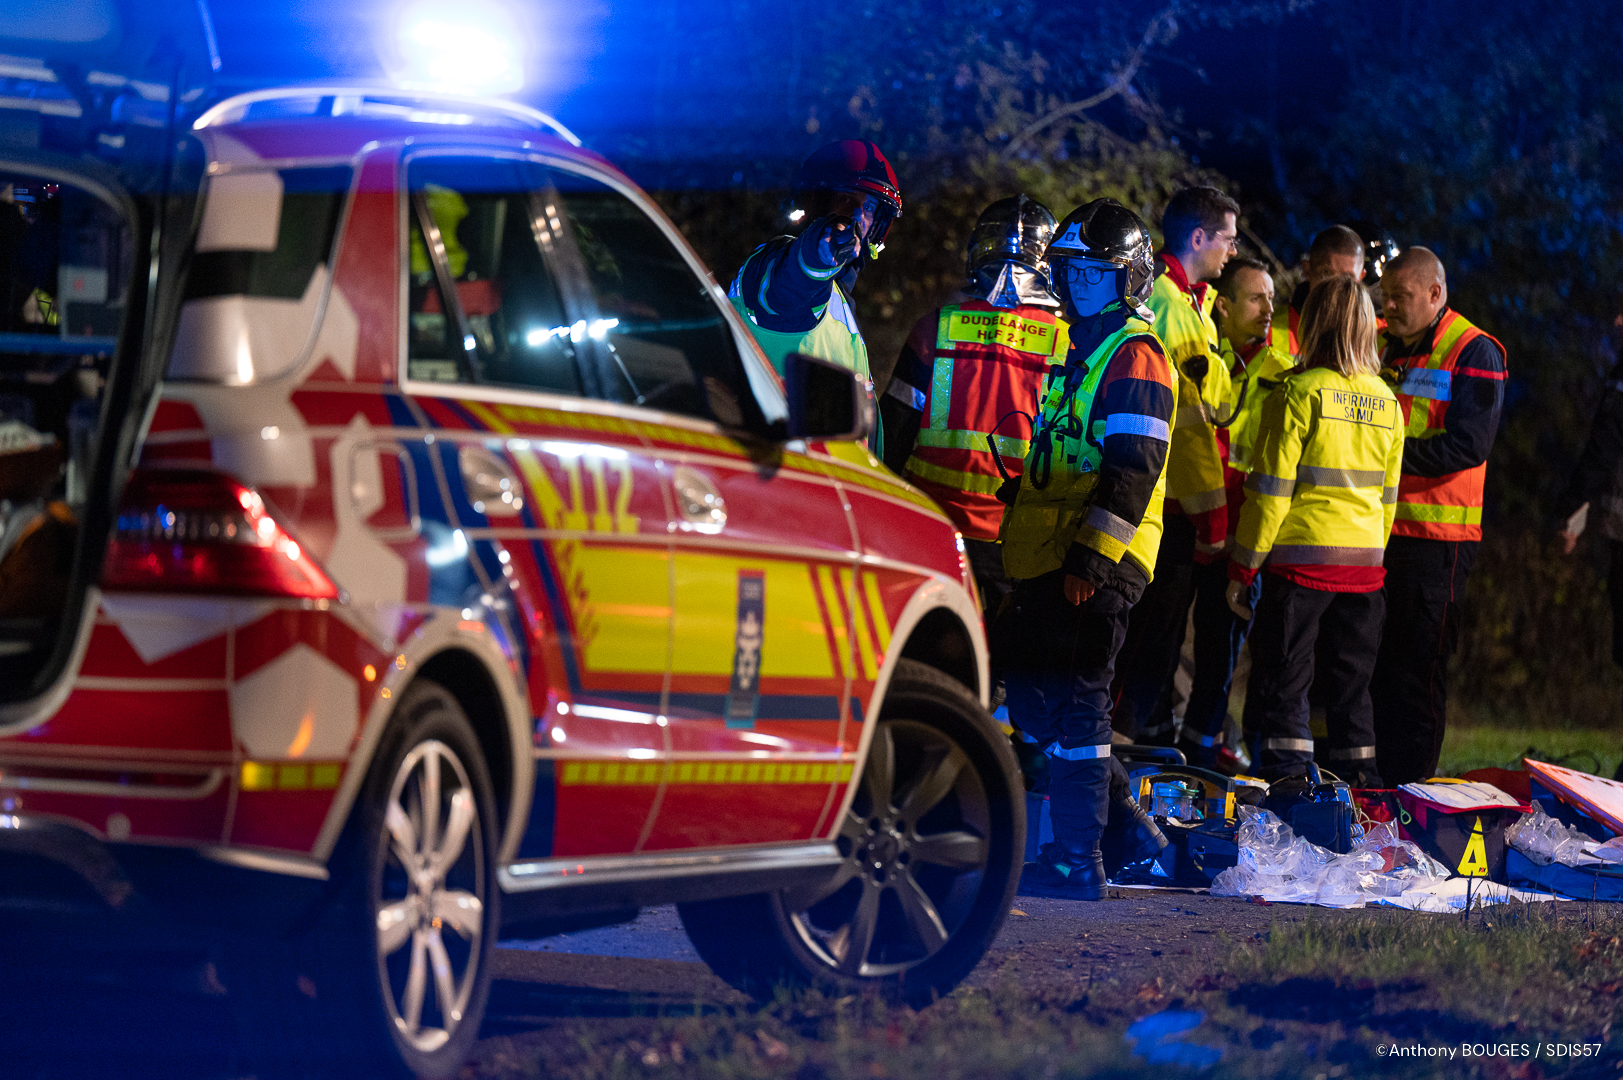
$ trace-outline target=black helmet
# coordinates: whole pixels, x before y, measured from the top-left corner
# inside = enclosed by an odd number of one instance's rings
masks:
[[[1073,211],[1060,224],[1047,252],[1049,261],[1059,258],[1084,259],[1112,263],[1118,266],[1118,297],[1136,309],[1141,308],[1149,296],[1155,282],[1154,249],[1148,228],[1139,216],[1112,198],[1096,199]],[[1057,266],[1052,273],[1056,293],[1063,299],[1069,299],[1069,287]]]
[[[980,214],[970,238],[967,254],[967,274],[973,278],[978,270],[990,263],[1015,261],[1048,277],[1046,251],[1056,229],[1056,220],[1047,207],[1023,194],[993,202]]]
[[[814,219],[839,210],[837,196],[842,193],[871,194],[877,199],[878,207],[867,241],[875,251],[882,246],[891,224],[902,212],[902,202],[896,175],[889,162],[873,142],[866,140],[842,140],[822,146],[804,161],[793,185],[793,204],[806,216]]]
[[[1399,254],[1399,248],[1389,233],[1379,225],[1365,221],[1354,221],[1348,227],[1358,234],[1364,245],[1364,263],[1363,284],[1373,286],[1378,283],[1387,264]]]

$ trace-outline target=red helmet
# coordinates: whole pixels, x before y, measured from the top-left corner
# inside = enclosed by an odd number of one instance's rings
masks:
[[[793,188],[795,204],[813,219],[837,210],[835,196],[839,193],[860,193],[874,195],[879,205],[867,241],[876,247],[882,245],[892,222],[902,214],[902,204],[897,177],[891,165],[876,145],[869,140],[842,140],[822,146],[803,162]]]

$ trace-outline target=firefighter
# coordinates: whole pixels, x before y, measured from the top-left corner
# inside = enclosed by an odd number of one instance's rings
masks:
[[[1178,376],[1179,409],[1171,440],[1166,475],[1166,519],[1152,584],[1133,613],[1120,674],[1116,726],[1136,741],[1170,745],[1175,734],[1171,695],[1198,566],[1221,577],[1221,558],[1227,533],[1222,449],[1216,422],[1230,397],[1229,377],[1220,359],[1217,328],[1211,316],[1216,293],[1210,286],[1236,249],[1238,204],[1214,187],[1195,187],[1175,194],[1161,220],[1166,247],[1158,256],[1159,275],[1147,302],[1155,317],[1155,329]]]
[[[1486,462],[1498,427],[1507,376],[1506,352],[1500,343],[1449,308],[1445,269],[1433,252],[1411,246],[1390,263],[1381,281],[1387,326],[1382,374],[1394,384],[1405,422],[1406,439],[1393,535],[1385,558],[1387,623],[1371,688],[1374,702],[1379,773],[1392,784],[1422,781],[1434,773],[1445,730],[1447,664],[1458,642],[1460,601],[1480,543]]]
[[[1369,686],[1383,627],[1382,556],[1392,525],[1405,444],[1398,400],[1379,375],[1374,308],[1362,286],[1351,275],[1336,275],[1313,286],[1303,307],[1300,364],[1265,401],[1244,504],[1229,567],[1228,599],[1240,619],[1252,616],[1244,593],[1266,565],[1250,638],[1251,664],[1243,724],[1262,737],[1257,773],[1272,783],[1307,774],[1314,750],[1309,724],[1308,690],[1315,680],[1315,642],[1337,659],[1330,669],[1316,672],[1327,701],[1333,743],[1339,736],[1360,745],[1373,741]],[[1369,760],[1359,760],[1360,773],[1342,777],[1358,787],[1382,786]]]
[[[839,363],[872,383],[866,345],[856,319],[852,293],[859,271],[882,250],[891,225],[903,210],[898,183],[891,165],[874,143],[864,140],[844,140],[825,145],[805,160],[794,183],[792,221],[807,221],[799,236],[782,235],[760,245],[746,260],[728,290],[731,303],[744,315],[758,344],[780,373],[785,355],[796,351]],[[875,450],[882,455],[880,428],[875,427]]]
[[[1059,301],[1051,290],[1045,254],[1057,222],[1046,207],[1022,194],[993,203],[983,211],[969,240],[965,281],[946,305],[919,319],[906,341],[880,406],[886,429],[886,464],[931,496],[960,529],[989,623],[1010,591],[997,538],[1005,507],[996,495],[1007,474],[1018,476],[1027,451],[1039,384],[1050,366],[1064,363],[1068,345],[1065,324],[1058,317]]]
[[[1165,464],[1177,393],[1166,356],[1143,305],[1154,282],[1153,250],[1147,227],[1135,214],[1111,200],[1098,200],[1068,215],[1048,251],[1055,290],[1071,323],[1066,361],[1046,377],[1031,445],[1015,497],[1000,530],[1006,572],[1015,584],[1010,616],[1012,644],[1006,673],[1010,718],[1049,758],[1049,792],[1055,839],[1023,875],[1022,889],[1032,894],[1102,900],[1107,879],[1100,846],[1110,816],[1112,775],[1123,777],[1112,757],[1109,691],[1113,664],[1125,633],[1128,613],[1152,577],[1159,543]],[[1166,842],[1138,811],[1138,857],[1158,852]]]
[[[1294,290],[1286,305],[1276,308],[1273,320],[1271,345],[1293,355],[1297,353],[1299,323],[1301,308],[1311,288],[1324,279],[1339,274],[1346,274],[1362,279],[1366,270],[1366,243],[1354,229],[1337,224],[1328,227],[1314,236],[1302,265],[1304,277]]]

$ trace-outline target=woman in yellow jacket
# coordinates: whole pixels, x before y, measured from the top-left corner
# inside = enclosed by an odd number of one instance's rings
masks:
[[[1315,642],[1323,636],[1322,656],[1335,657],[1333,667],[1317,674],[1326,696],[1332,758],[1338,775],[1357,786],[1378,786],[1369,685],[1384,620],[1383,553],[1393,522],[1405,431],[1395,396],[1378,376],[1375,312],[1364,288],[1350,275],[1338,275],[1316,284],[1306,300],[1299,325],[1300,364],[1266,400],[1230,563],[1230,603],[1244,616],[1244,592],[1259,571],[1267,569],[1250,639],[1252,666],[1244,713],[1244,730],[1261,736],[1257,773],[1271,782],[1306,773],[1314,750],[1309,724],[1308,689],[1314,682]]]

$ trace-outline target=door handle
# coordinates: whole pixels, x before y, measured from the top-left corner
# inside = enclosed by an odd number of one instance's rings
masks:
[[[673,482],[678,512],[692,529],[707,532],[719,532],[727,521],[726,502],[712,481],[701,472],[689,466],[681,465],[674,470]]]
[[[523,507],[522,491],[518,478],[511,468],[494,453],[478,445],[464,444],[458,452],[458,463],[465,491],[476,513],[517,514]]]

